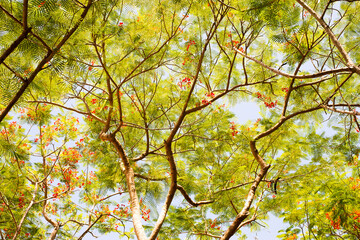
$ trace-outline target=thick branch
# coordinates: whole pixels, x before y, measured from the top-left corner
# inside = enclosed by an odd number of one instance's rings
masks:
[[[255,144],[255,141],[250,141],[250,145],[251,151],[254,157],[261,167],[261,169],[263,169],[267,167],[267,165],[263,159],[259,154]]]
[[[194,202],[190,197],[185,190],[181,185],[177,185],[177,188],[182,194],[189,204],[190,204],[195,207],[202,205],[209,204],[214,202],[214,200],[210,200],[204,201]]]
[[[257,140],[262,138],[270,134],[279,128],[283,124],[288,120],[298,115],[310,112],[321,109],[323,107],[319,106],[314,107],[309,109],[299,111],[291,114],[285,117],[281,117],[281,118],[278,123],[277,123],[272,127],[266,131],[261,133],[254,137],[254,140]]]
[[[23,3],[23,25],[24,29],[27,29],[27,25],[28,11],[28,0],[24,0]]]
[[[26,28],[22,33],[6,50],[0,57],[0,64],[2,64],[5,59],[13,52],[22,41],[26,38],[28,34],[31,30],[31,28]]]
[[[102,214],[88,227],[78,239],[79,240],[83,239],[83,238],[90,230],[96,223],[99,219],[100,220],[101,217],[105,215],[103,215]]]
[[[22,26],[24,26],[24,23],[23,23],[12,15],[12,14],[0,5],[0,10],[1,10],[13,20],[17,23],[21,25]],[[51,51],[51,49],[42,38],[41,38],[36,34],[32,31],[31,30],[30,34],[40,41],[43,46],[49,51]]]
[[[237,216],[233,222],[221,238],[221,240],[231,239],[229,238],[234,235],[238,229],[239,225],[247,218],[249,214],[249,210],[254,199],[256,190],[259,185],[261,181],[265,176],[267,172],[270,167],[270,165],[265,165],[265,167],[261,169],[257,176],[256,176],[255,180],[250,189],[245,203],[243,208]]]
[[[79,20],[77,22],[67,33],[60,42],[55,48],[54,50],[50,50],[38,65],[34,71],[27,80],[21,87],[13,98],[3,111],[0,116],[0,123],[10,111],[20,98],[37,75],[42,69],[45,64],[50,61],[59,50],[78,28],[80,24],[81,24],[88,12],[91,6],[93,1],[92,0],[88,0],[88,3],[86,7],[82,13]]]
[[[57,223],[56,227],[55,225],[52,232],[48,239],[49,240],[54,240],[60,228],[60,225]]]
[[[332,107],[325,105],[321,105],[322,108],[330,110],[334,112],[341,113],[341,114],[345,114],[355,116],[359,116],[360,114],[360,112],[356,111],[355,109],[352,111],[341,110],[334,108],[336,107]]]
[[[196,71],[193,82],[187,97],[184,104],[182,111],[175,125],[168,138],[164,141],[166,152],[167,159],[169,163],[170,167],[171,175],[171,182],[169,190],[167,195],[166,200],[159,215],[158,219],[149,239],[154,240],[158,234],[165,219],[168,210],[174,197],[177,187],[177,172],[176,165],[173,154],[172,149],[172,142],[177,132],[181,126],[186,116],[186,111],[200,73],[207,48],[216,31],[217,28],[224,17],[228,9],[227,9],[222,13],[218,12],[219,15],[221,15],[219,20],[214,22],[211,26],[210,30],[204,45],[198,62]]]
[[[170,188],[167,195],[165,202],[159,215],[158,219],[150,236],[149,240],[154,240],[158,234],[161,228],[167,214],[169,208],[174,197],[177,187],[177,171],[175,162],[173,154],[171,147],[171,142],[165,142],[166,155],[170,166],[171,180]]]
[[[141,222],[141,213],[139,201],[136,190],[135,181],[135,174],[133,168],[132,168],[123,148],[120,143],[115,137],[114,135],[106,135],[105,133],[101,133],[100,137],[101,139],[110,141],[113,145],[117,151],[122,161],[124,168],[126,179],[128,190],[130,197],[130,207],[132,212],[132,216],[134,228],[137,239],[142,240],[148,240]]]
[[[167,179],[165,178],[156,178],[145,176],[141,174],[137,173],[134,173],[134,176],[148,181],[163,181]]]

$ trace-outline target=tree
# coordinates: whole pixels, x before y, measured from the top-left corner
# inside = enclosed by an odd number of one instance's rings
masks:
[[[283,239],[360,239],[359,170],[358,166],[359,110],[358,76],[360,72],[359,59],[357,1],[276,1],[272,0],[248,1],[155,1],[150,4],[146,1],[67,1],[2,1],[0,8],[2,54],[0,58],[1,69],[0,200],[0,235],[2,239],[81,239],[88,234],[118,233],[120,238],[155,239],[180,239],[185,236],[203,239],[228,239],[233,236],[247,239],[240,229],[249,226],[258,230],[271,211],[281,217],[291,225],[278,236]],[[261,106],[263,115],[257,121],[239,125],[227,107],[242,101],[252,101]]]

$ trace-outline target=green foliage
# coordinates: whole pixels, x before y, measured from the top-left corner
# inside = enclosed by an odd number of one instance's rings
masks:
[[[354,68],[330,73],[324,71],[349,67],[344,55],[314,17],[297,2],[277,0],[217,1],[108,1],[30,0],[27,11],[27,23],[31,31],[14,50],[9,48],[23,31],[24,1],[1,1],[0,17],[1,55],[8,49],[12,51],[0,65],[0,111],[15,99],[16,103],[7,118],[0,123],[0,237],[9,240],[14,234],[23,239],[44,239],[56,232],[56,239],[78,239],[82,233],[132,239],[143,230],[149,236],[160,219],[165,200],[171,202],[158,235],[158,239],[211,239],[222,236],[237,217],[250,214],[239,223],[236,238],[247,239],[245,228],[261,232],[270,212],[288,224],[279,233],[279,239],[359,239],[360,220],[359,183],[359,90],[358,74],[349,72]],[[358,2],[320,0],[306,2],[327,23],[357,67],[359,63]],[[252,102],[260,108],[261,118],[240,124],[230,107],[242,102]],[[264,163],[272,165],[263,177]],[[22,91],[31,76],[34,81]],[[90,1],[89,11],[81,18]],[[248,112],[235,113],[245,117]],[[60,49],[54,49],[63,42]],[[136,221],[141,223],[140,231]]]

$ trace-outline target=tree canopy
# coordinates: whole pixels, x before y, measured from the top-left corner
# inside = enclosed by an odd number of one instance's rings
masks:
[[[155,1],[131,0],[0,0],[0,239],[82,239],[89,236],[115,234],[121,239],[248,239],[243,229],[261,230],[272,212],[290,226],[279,232],[278,239],[360,239],[360,219],[359,124],[360,106],[359,79],[360,69],[359,0],[161,0]],[[230,107],[242,102],[252,102],[261,107],[261,118],[240,125]]]

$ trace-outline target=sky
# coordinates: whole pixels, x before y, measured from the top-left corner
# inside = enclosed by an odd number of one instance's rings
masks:
[[[237,118],[237,123],[240,124],[244,124],[248,121],[257,121],[255,120],[261,117],[260,113],[260,109],[258,105],[256,103],[252,102],[241,102],[232,107],[230,107],[230,111],[231,111],[234,113]]]

